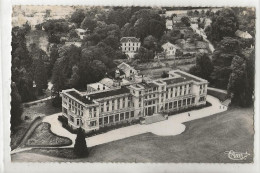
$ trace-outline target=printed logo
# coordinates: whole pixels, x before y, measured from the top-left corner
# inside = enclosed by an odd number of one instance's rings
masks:
[[[226,151],[223,153],[227,154],[229,159],[234,160],[246,160],[247,156],[251,155],[250,154],[246,152],[247,153],[237,152],[236,152],[232,150],[228,151]]]

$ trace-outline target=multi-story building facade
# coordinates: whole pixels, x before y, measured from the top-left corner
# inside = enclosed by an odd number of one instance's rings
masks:
[[[123,37],[120,39],[121,47],[122,52],[123,52],[130,58],[134,58],[134,56],[137,52],[139,49],[141,44],[140,40],[135,37]]]
[[[74,89],[63,90],[61,94],[62,96],[62,115],[68,120],[68,124],[72,129],[76,129],[80,127],[87,132],[98,129],[105,126],[113,125],[119,122],[131,121],[134,119],[138,119],[142,117],[150,116],[157,113],[167,113],[198,106],[205,105],[206,103],[207,89],[208,82],[205,80],[179,70],[169,71],[169,77],[155,80],[144,81],[137,83],[128,85],[120,86],[116,88],[105,90],[100,90],[92,92],[80,92]]]

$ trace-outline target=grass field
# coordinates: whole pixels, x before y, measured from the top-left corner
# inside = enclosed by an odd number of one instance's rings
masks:
[[[239,163],[249,163],[253,162],[253,143],[254,139],[253,118],[253,108],[232,108],[225,112],[201,119],[196,120],[185,123],[186,129],[184,133],[176,136],[157,136],[151,133],[148,133],[140,135],[89,148],[89,156],[86,158],[77,158],[73,153],[73,148],[53,149],[36,149],[12,155],[12,161],[57,161],[94,162],[172,162],[177,163],[181,162],[192,163],[196,162],[211,163],[230,163],[234,162]],[[229,159],[225,153],[225,152],[230,150],[241,152],[246,152],[250,153],[247,159],[242,161],[234,161]]]

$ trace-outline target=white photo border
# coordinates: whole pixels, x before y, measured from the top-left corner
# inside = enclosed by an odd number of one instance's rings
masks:
[[[0,68],[1,72],[1,83],[0,87],[2,96],[0,102],[0,128],[0,142],[0,171],[5,173],[14,172],[26,172],[30,173],[39,172],[60,172],[64,173],[77,172],[154,172],[235,172],[259,172],[259,123],[259,105],[260,91],[259,93],[260,84],[259,80],[255,80],[255,114],[254,122],[255,126],[254,149],[254,163],[250,164],[215,164],[193,163],[137,163],[133,164],[129,163],[59,163],[55,162],[35,163],[12,163],[10,156],[10,103],[11,99],[10,96],[11,90],[10,86],[11,80],[11,21],[12,5],[87,5],[130,6],[179,6],[210,6],[215,7],[230,6],[237,7],[241,6],[254,7],[256,8],[256,43],[255,47],[259,48],[259,0],[253,0],[192,0],[152,0],[148,1],[134,0],[84,0],[36,0],[1,0],[1,43],[1,56],[0,60],[1,64]],[[259,49],[256,49],[256,74],[255,79],[260,79],[259,76],[260,69],[259,68],[260,63],[259,56]]]

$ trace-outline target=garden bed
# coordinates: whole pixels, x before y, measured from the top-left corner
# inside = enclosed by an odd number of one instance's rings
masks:
[[[72,144],[72,142],[69,138],[63,137],[57,135],[52,133],[50,129],[50,124],[46,123],[41,123],[35,130],[32,135],[28,140],[26,143],[26,146],[29,147],[51,147],[64,146],[68,146]]]

